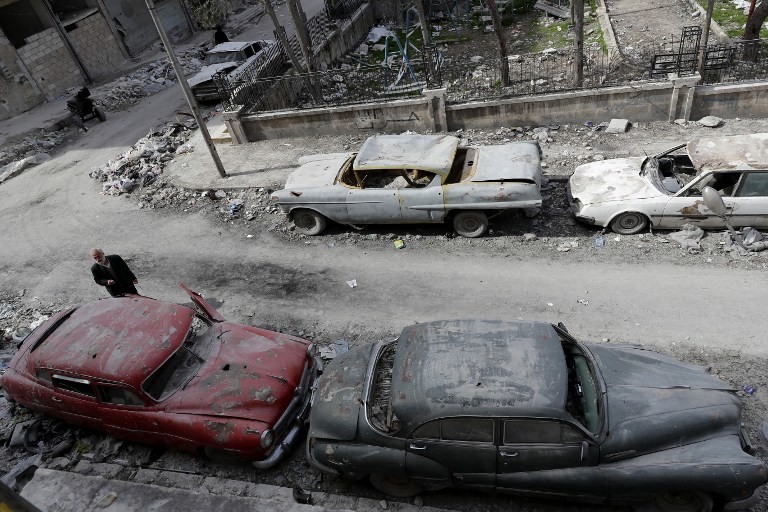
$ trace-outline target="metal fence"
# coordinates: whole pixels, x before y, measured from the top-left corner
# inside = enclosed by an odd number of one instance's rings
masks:
[[[268,77],[276,77],[282,75],[287,67],[287,59],[280,45],[275,43],[260,52],[241,69],[237,69],[237,73],[217,73],[213,78],[220,98],[226,98],[223,102],[226,107],[231,110],[237,108],[238,105],[247,105],[255,103],[264,91],[258,82],[264,79],[273,80]]]
[[[706,84],[728,83],[735,82],[768,79],[768,39],[750,41],[736,41],[729,45],[721,45],[708,47],[704,69],[702,75],[702,81]]]

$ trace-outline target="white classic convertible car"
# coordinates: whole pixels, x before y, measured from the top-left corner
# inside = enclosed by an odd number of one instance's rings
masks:
[[[524,209],[528,215],[536,214],[541,205],[541,151],[537,142],[521,142],[495,146],[462,147],[455,136],[402,134],[398,135],[379,135],[368,138],[358,153],[320,154],[300,159],[301,166],[289,176],[284,189],[274,193],[271,198],[293,221],[299,231],[308,235],[319,235],[325,228],[328,219],[345,224],[441,223],[451,218],[456,232],[464,237],[480,237],[487,231],[489,215],[511,209]]]
[[[729,212],[727,216],[731,224],[738,227],[768,228],[768,133],[695,139],[654,156],[616,159],[595,162],[578,166],[569,180],[568,191],[569,201],[577,219],[589,224],[610,228],[618,234],[633,234],[641,232],[650,224],[655,228],[676,229],[689,222],[703,229],[711,228],[718,229],[725,227],[724,221],[704,204],[702,190],[708,186],[714,188],[721,196]]]

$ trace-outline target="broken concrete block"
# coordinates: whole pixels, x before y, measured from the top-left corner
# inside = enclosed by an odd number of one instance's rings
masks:
[[[706,116],[696,122],[701,126],[714,128],[719,126],[723,123],[723,119],[715,116]]]
[[[629,127],[629,121],[626,119],[612,119],[608,125],[605,129],[606,133],[625,133]]]

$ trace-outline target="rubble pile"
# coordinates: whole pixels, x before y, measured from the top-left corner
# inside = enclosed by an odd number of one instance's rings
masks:
[[[163,171],[167,162],[173,159],[176,155],[191,151],[191,146],[185,144],[191,134],[192,122],[186,124],[178,123],[170,123],[158,130],[154,130],[141,139],[126,152],[98,167],[89,173],[90,177],[103,181],[103,192],[107,194],[116,195],[132,191],[135,187],[144,187],[153,183]]]
[[[92,90],[92,99],[101,107],[109,111],[117,111],[124,110],[137,103],[141,98],[152,95],[176,83],[176,76],[169,59],[165,58],[153,62],[129,74]],[[184,70],[185,75],[196,73],[202,68],[203,49],[199,46],[191,49],[178,52],[177,57]],[[70,92],[74,94],[74,89]]]
[[[2,374],[7,366],[6,350],[14,351],[17,343],[38,326],[47,320],[51,315],[60,310],[63,306],[55,302],[44,302],[35,296],[30,300],[24,300],[25,290],[21,290],[16,293],[6,293],[0,296],[0,374]]]
[[[0,151],[0,183],[29,167],[39,164],[50,159],[48,152],[61,143],[67,134],[68,128],[56,131],[48,132],[42,130],[38,133],[28,135],[19,141],[5,146]]]

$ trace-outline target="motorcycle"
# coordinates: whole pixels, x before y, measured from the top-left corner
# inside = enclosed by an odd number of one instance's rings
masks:
[[[88,130],[84,122],[97,117],[100,122],[106,121],[106,117],[104,113],[100,108],[95,106],[90,96],[90,92],[87,87],[83,87],[76,93],[74,98],[67,101],[67,108],[73,115],[73,122],[77,127],[82,129],[87,132]]]

